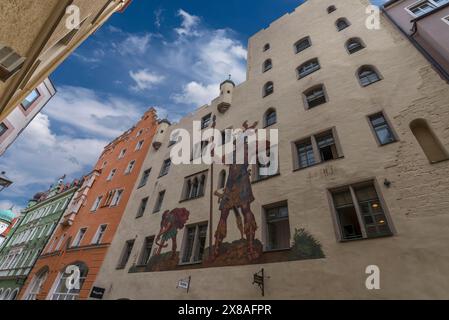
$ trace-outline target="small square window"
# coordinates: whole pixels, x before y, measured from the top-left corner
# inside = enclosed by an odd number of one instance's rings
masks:
[[[40,95],[39,91],[35,89],[27,96],[21,104],[24,109],[27,110],[28,110],[29,107],[32,106],[35,101],[37,101],[40,96]]]

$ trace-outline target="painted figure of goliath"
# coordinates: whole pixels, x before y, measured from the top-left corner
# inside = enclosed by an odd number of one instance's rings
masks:
[[[255,199],[252,190],[250,179],[250,174],[248,156],[248,146],[245,139],[244,146],[244,159],[243,164],[237,164],[234,157],[234,163],[229,165],[229,172],[223,193],[215,192],[215,195],[219,197],[219,209],[221,213],[219,223],[215,234],[214,257],[218,257],[220,253],[220,247],[227,234],[227,221],[230,211],[233,210],[236,216],[237,226],[241,234],[243,240],[243,233],[247,239],[248,256],[249,260],[254,260],[258,258],[259,254],[254,248],[255,233],[257,228],[255,217],[251,209],[251,204]],[[243,125],[243,134],[250,129],[255,129],[257,122],[250,127],[246,121]],[[240,214],[240,210],[243,217],[243,224]]]

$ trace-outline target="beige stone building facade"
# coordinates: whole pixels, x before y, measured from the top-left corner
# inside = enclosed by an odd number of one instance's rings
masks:
[[[0,122],[37,87],[50,75],[52,71],[66,59],[76,48],[109,19],[112,14],[123,9],[129,4],[131,0],[43,0],[39,1],[29,0],[19,1],[0,1]]]
[[[265,299],[312,299],[449,298],[448,204],[449,174],[449,93],[447,85],[436,73],[428,62],[390,22],[381,16],[381,30],[370,30],[365,27],[367,0],[311,0],[277,20],[249,39],[247,81],[235,87],[229,80],[223,83],[220,97],[173,125],[162,124],[155,148],[150,150],[115,237],[94,286],[105,289],[104,299],[262,299],[259,287],[253,284],[253,275],[264,269]],[[204,128],[212,126],[216,116],[216,129],[241,128],[244,121],[259,123],[257,128],[279,129],[279,172],[271,177],[258,177],[258,167],[215,165],[212,177],[210,165],[170,165],[170,151],[177,145],[170,142],[171,133],[180,128],[192,130],[192,121],[201,121]],[[367,290],[368,266],[378,266],[380,273],[380,290]],[[210,239],[215,243],[217,234],[223,240],[216,256],[208,256]],[[213,214],[210,222],[211,192],[225,195],[218,206],[216,196],[212,196]],[[219,225],[220,216],[228,213],[226,234]],[[178,287],[181,279],[190,279],[189,291]],[[252,224],[251,211],[258,229]],[[255,228],[255,240],[249,239]]]

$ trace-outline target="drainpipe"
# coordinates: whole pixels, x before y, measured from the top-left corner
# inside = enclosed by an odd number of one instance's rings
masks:
[[[395,26],[397,28],[407,37],[415,48],[427,59],[438,72],[445,80],[449,84],[449,73],[430,55],[425,48],[424,48],[418,43],[414,37],[418,30],[417,22],[415,20],[412,30],[413,33],[409,35],[405,32],[387,12],[383,6],[381,9],[383,13]]]

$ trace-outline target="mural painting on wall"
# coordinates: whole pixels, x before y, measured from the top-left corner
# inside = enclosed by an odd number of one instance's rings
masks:
[[[252,188],[250,166],[247,155],[247,149],[245,145],[245,160],[243,164],[229,164],[229,172],[224,188],[220,193],[219,189],[213,194],[218,197],[220,218],[214,236],[214,243],[212,248],[204,248],[202,262],[192,265],[180,265],[180,253],[177,249],[177,238],[178,230],[185,230],[185,226],[191,213],[185,208],[178,208],[171,211],[167,211],[162,215],[161,228],[156,238],[155,243],[157,247],[144,270],[140,267],[133,267],[129,272],[148,271],[165,271],[189,268],[200,268],[267,263],[286,261],[317,259],[325,258],[321,245],[315,238],[304,229],[295,229],[292,243],[289,250],[273,251],[264,252],[264,247],[261,241],[256,238],[257,225],[254,213],[252,212],[251,205],[255,200]],[[231,212],[235,215],[236,226],[241,238],[231,242],[224,242],[227,237],[228,223],[228,218]],[[242,132],[256,128],[257,122],[250,127],[245,121]],[[171,252],[162,253],[163,249],[168,247],[168,241],[172,242]]]

